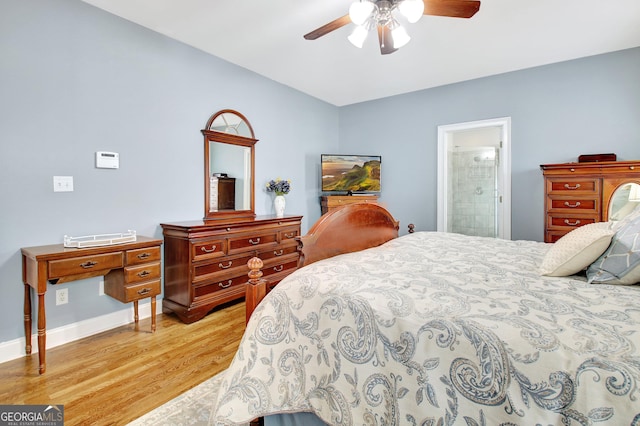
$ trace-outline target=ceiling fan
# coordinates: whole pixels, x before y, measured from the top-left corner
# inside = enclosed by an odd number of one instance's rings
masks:
[[[357,47],[362,47],[369,30],[376,28],[381,52],[382,55],[393,53],[408,42],[410,38],[395,16],[396,11],[411,23],[417,22],[422,15],[427,15],[462,18],[471,18],[480,9],[480,1],[476,0],[358,0],[351,5],[348,14],[332,21],[312,31],[303,37],[308,40],[314,40],[325,35],[350,23],[356,24],[355,30],[349,37],[349,41]]]

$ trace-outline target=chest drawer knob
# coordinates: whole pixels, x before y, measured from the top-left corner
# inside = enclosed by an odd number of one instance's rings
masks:
[[[582,204],[579,202],[574,203],[576,204],[572,204],[567,201],[567,202],[564,203],[564,205],[570,208],[576,208],[580,206]]]
[[[273,267],[273,270],[276,272],[281,272],[284,268],[284,266],[283,265],[280,265]]]
[[[88,261],[79,265],[84,269],[88,269],[93,267],[98,264],[98,262],[92,261]]]
[[[281,249],[273,252],[275,256],[281,256],[283,254],[283,250]]]
[[[142,270],[144,271],[139,272],[137,275],[142,278],[147,276],[151,274],[152,273],[146,270]]]
[[[223,269],[227,269],[231,267],[233,263],[232,261],[227,261],[229,262],[225,265],[224,265],[221,263],[219,263],[219,268]]]
[[[580,224],[581,222],[580,220],[570,221],[569,219],[566,219],[564,220],[565,224],[566,224],[570,226],[576,226]]]
[[[146,252],[144,253],[138,254],[137,257],[142,260],[149,258],[151,255],[150,253]]]
[[[207,253],[211,253],[215,251],[217,246],[212,244],[211,249],[208,249],[204,246],[201,247],[201,251]]]
[[[566,189],[573,190],[579,189],[582,186],[579,183],[573,186],[566,183],[564,186]]]
[[[145,295],[151,292],[151,288],[144,288],[137,291],[137,294],[141,295]]]
[[[295,232],[290,232],[292,233],[286,233],[285,236],[286,238],[290,239],[295,237]]]
[[[227,288],[231,286],[232,284],[232,280],[228,280],[227,283],[220,282],[219,284],[218,284],[220,288]]]
[[[256,245],[260,243],[261,238],[259,236],[256,240],[250,239],[249,238],[249,243],[253,245]]]

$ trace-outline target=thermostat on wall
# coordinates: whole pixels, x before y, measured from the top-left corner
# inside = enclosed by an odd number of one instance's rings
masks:
[[[119,154],[114,152],[104,152],[98,151],[100,152],[96,152],[96,167],[98,168],[119,169]]]

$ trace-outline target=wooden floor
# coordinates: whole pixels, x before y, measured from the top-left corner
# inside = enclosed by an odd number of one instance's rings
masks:
[[[150,319],[141,320],[138,332],[132,324],[47,350],[47,372],[43,375],[38,375],[38,354],[0,364],[0,404],[64,404],[65,425],[124,425],[181,394],[228,367],[238,346],[245,324],[245,304],[241,302],[212,312],[203,319],[192,324],[183,324],[175,315],[157,315],[157,332],[150,333]]]

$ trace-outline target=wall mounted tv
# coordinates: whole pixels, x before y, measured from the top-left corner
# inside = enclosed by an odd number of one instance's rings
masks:
[[[321,159],[322,191],[336,195],[340,193],[349,195],[353,193],[380,193],[381,189],[381,156],[360,155],[321,154]]]

